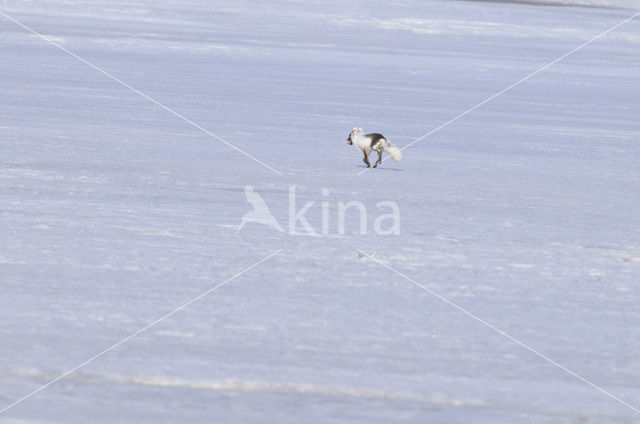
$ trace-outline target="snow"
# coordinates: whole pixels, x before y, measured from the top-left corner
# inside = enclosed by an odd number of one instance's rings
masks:
[[[283,251],[0,414],[2,423],[338,422],[523,423],[640,422],[640,308],[640,143],[640,21],[636,18],[448,126],[403,151],[403,161],[362,173],[361,154],[345,142],[352,127],[382,133],[400,148],[639,11],[636,0],[481,1],[309,2],[286,0],[216,4],[206,1],[0,1],[0,10],[283,174],[278,175],[0,15],[0,288],[0,410],[278,250]],[[321,235],[292,234],[250,221],[238,232],[242,217],[252,209],[244,194],[248,184],[262,197],[279,224],[288,229],[290,189],[295,186],[296,210],[313,201],[305,217]],[[370,255],[630,405],[626,406],[367,257]],[[395,201],[400,211],[400,235],[377,235],[373,229],[382,201]],[[340,203],[361,202],[367,214],[366,234],[359,234],[358,214],[351,210],[343,234],[338,225]]]

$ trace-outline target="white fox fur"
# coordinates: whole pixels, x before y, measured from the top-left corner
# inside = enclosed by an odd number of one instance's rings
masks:
[[[355,144],[364,155],[364,163],[369,167],[371,166],[368,159],[368,155],[373,151],[378,152],[378,158],[376,162],[373,166],[374,168],[382,162],[382,153],[383,151],[389,155],[395,162],[399,162],[402,157],[401,151],[390,143],[383,135],[378,133],[364,134],[362,128],[355,127],[351,132],[347,140],[348,144]]]

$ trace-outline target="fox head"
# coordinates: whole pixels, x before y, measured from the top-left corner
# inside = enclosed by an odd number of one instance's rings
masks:
[[[350,145],[352,145],[355,138],[357,136],[363,132],[362,128],[360,128],[354,127],[348,137],[347,142]]]

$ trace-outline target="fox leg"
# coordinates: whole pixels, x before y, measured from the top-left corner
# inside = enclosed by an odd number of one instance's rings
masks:
[[[378,150],[378,158],[377,160],[373,166],[375,168],[381,163],[382,159],[382,150]]]
[[[367,166],[367,168],[369,168],[371,167],[370,163],[368,159],[368,155],[366,151],[364,151],[364,156],[363,161]]]

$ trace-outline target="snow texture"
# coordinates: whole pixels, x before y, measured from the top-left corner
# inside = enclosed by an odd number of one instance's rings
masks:
[[[345,141],[354,126],[381,133],[400,148],[639,11],[637,0],[439,1],[355,2],[294,0],[214,2],[201,0],[0,1],[1,11],[282,173],[278,175],[0,15],[0,410],[281,248],[282,252],[1,414],[4,423],[500,423],[640,423],[640,332],[640,18],[636,18],[406,150],[400,163],[389,160],[363,174],[362,155]],[[367,257],[370,255],[631,405],[624,405]],[[305,219],[319,231],[325,214],[328,233],[316,237],[288,232],[290,187],[296,192],[296,211],[313,201]],[[242,217],[252,208],[244,196],[247,184],[263,199],[283,231],[250,221],[238,232]],[[381,201],[395,201],[400,212],[400,235],[378,235],[373,230]],[[361,201],[367,212],[366,234],[359,234],[357,209],[350,209],[344,234],[337,230],[340,202]]]

